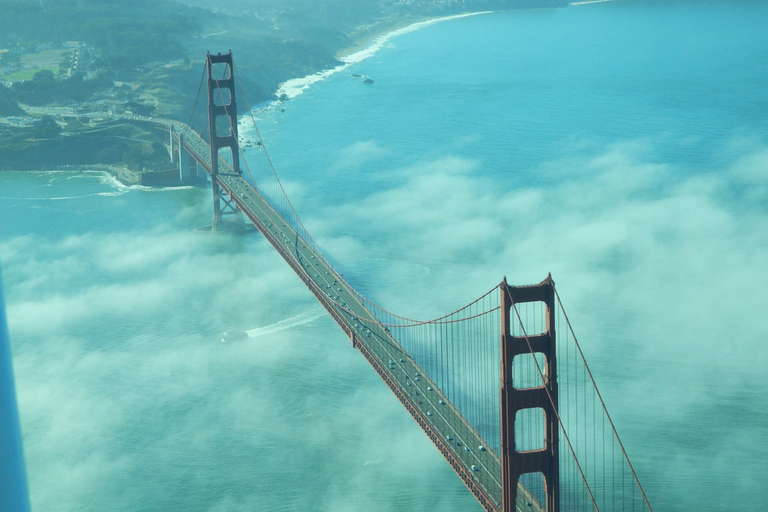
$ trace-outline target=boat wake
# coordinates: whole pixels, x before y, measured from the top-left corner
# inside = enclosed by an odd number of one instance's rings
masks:
[[[270,325],[245,331],[250,338],[253,338],[278,332],[295,327],[309,323],[322,317],[326,314],[325,310],[322,308],[317,308],[312,310],[304,312],[292,317],[280,321]]]
[[[569,4],[572,6],[577,6],[591,4],[610,2],[616,0],[580,0],[582,1],[578,1],[572,2]]]

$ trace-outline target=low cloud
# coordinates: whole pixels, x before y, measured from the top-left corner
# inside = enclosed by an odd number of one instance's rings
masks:
[[[173,509],[213,511],[256,510],[402,510],[401,496],[411,509],[480,510],[448,465],[328,317],[227,345],[217,340],[227,326],[244,329],[267,326],[316,308],[315,300],[260,236],[246,241],[187,233],[165,226],[150,232],[90,234],[56,240],[33,234],[0,242],[33,504],[36,510]],[[513,284],[535,283],[551,271],[606,401],[650,495],[665,495],[670,508],[718,508],[724,501],[677,495],[668,483],[687,475],[709,481],[714,490],[733,485],[754,504],[768,501],[753,477],[765,469],[763,408],[756,406],[768,390],[764,381],[768,322],[757,313],[768,308],[768,229],[765,147],[751,141],[748,149],[724,155],[718,167],[695,173],[655,158],[652,141],[640,141],[597,152],[588,145],[538,170],[547,185],[498,184],[480,173],[481,161],[450,156],[396,171],[402,182],[389,181],[388,188],[329,205],[307,190],[307,201],[323,205],[304,218],[311,233],[345,273],[381,304],[407,316],[432,318],[465,304],[507,276]],[[362,155],[384,154],[387,148],[369,142],[357,148]],[[725,474],[730,479],[710,481],[705,476]],[[744,407],[758,415],[746,422]]]
[[[220,333],[228,326],[245,329],[267,326],[318,308],[315,299],[261,236],[246,240],[182,232],[164,226],[147,233],[86,234],[56,240],[32,235],[1,241],[0,248],[4,261],[8,310],[32,501],[35,510],[126,510],[173,509],[213,511],[370,509],[381,497],[365,492],[376,484],[392,490],[423,480],[427,486],[447,481],[460,490],[460,482],[392,396],[327,316],[237,342],[220,344]],[[445,510],[464,510],[475,505],[470,494]],[[381,511],[398,510],[396,502],[379,505]],[[384,425],[396,425],[396,432],[389,434]]]
[[[358,170],[370,163],[380,159],[387,155],[387,151],[374,141],[359,141],[338,151],[336,160],[330,166],[331,172],[342,170],[346,171],[353,170]]]
[[[352,270],[371,253],[429,266],[428,276],[399,280],[395,270],[388,277],[389,286],[372,290],[374,301],[408,317],[429,318],[450,311],[480,295],[505,275],[514,284],[537,283],[551,271],[607,402],[632,453],[640,453],[641,474],[657,474],[662,480],[687,471],[682,460],[690,454],[705,473],[731,475],[755,496],[751,475],[767,469],[757,458],[734,457],[733,445],[749,439],[754,445],[768,440],[737,419],[747,412],[729,412],[750,389],[768,392],[764,380],[768,354],[763,345],[768,336],[768,323],[757,312],[768,309],[768,209],[768,151],[754,140],[736,142],[715,168],[695,172],[656,158],[653,140],[618,144],[600,153],[582,151],[541,167],[547,185],[502,189],[493,180],[473,176],[477,162],[451,156],[402,171],[400,184],[338,207],[327,207],[324,212],[326,231],[318,237],[331,254],[341,254],[342,265]],[[672,438],[681,463],[653,459]],[[696,435],[706,446],[687,447],[683,440],[686,425],[696,425]],[[333,235],[356,230],[363,244]],[[712,450],[705,463],[687,450]],[[750,503],[764,503],[768,498],[764,492]],[[697,501],[687,496],[675,505]]]

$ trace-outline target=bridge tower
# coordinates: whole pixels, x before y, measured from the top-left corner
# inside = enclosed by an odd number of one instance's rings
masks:
[[[240,232],[244,230],[244,219],[242,213],[236,204],[222,192],[218,181],[219,171],[219,158],[222,157],[231,164],[232,173],[241,176],[236,101],[234,72],[232,52],[215,55],[207,53],[206,67],[207,76],[209,133],[211,153],[211,175],[214,212],[212,230],[219,231],[233,226],[235,231]]]
[[[544,505],[547,512],[559,512],[559,423],[556,415],[558,404],[558,391],[556,358],[554,284],[550,275],[539,284],[530,286],[509,286],[505,278],[501,286],[501,321],[502,325],[501,346],[501,391],[500,395],[502,498],[502,512],[515,512],[520,476],[529,473],[541,473],[544,478],[546,496]],[[517,451],[514,427],[518,412],[526,409],[541,409],[544,415],[544,447],[537,450]],[[546,328],[544,333],[532,333],[525,336],[512,336],[511,322],[518,322],[516,314],[511,311],[513,304],[540,302],[546,306]],[[541,386],[526,388],[516,388],[513,378],[513,366],[515,358],[525,354],[543,354],[545,358],[543,367],[544,381]]]

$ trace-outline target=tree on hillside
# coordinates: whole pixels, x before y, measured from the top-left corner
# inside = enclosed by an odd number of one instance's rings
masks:
[[[55,76],[51,70],[47,69],[42,69],[34,74],[33,80],[39,82],[50,82],[54,80]]]
[[[32,128],[32,135],[34,138],[47,139],[55,138],[61,133],[62,129],[55,121],[52,116],[44,116],[41,120],[34,124]]]
[[[18,105],[14,98],[11,90],[0,85],[0,116],[11,116],[24,114],[24,112]]]
[[[135,114],[146,116],[151,116],[157,108],[153,105],[150,105],[138,103],[134,101],[126,103],[125,107]]]

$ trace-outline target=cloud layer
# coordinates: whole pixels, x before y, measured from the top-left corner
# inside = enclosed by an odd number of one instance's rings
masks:
[[[505,275],[515,284],[537,283],[551,270],[602,391],[651,494],[663,508],[682,509],[701,500],[700,506],[727,506],[727,492],[735,486],[753,504],[768,502],[768,496],[752,476],[766,471],[765,432],[766,406],[740,408],[742,399],[754,406],[755,397],[768,391],[764,378],[768,357],[763,341],[768,338],[768,323],[759,312],[768,308],[768,209],[768,152],[757,140],[735,139],[714,168],[694,172],[680,165],[658,159],[651,140],[617,144],[601,152],[578,151],[537,170],[555,185],[517,187],[507,179],[477,178],[480,162],[449,156],[400,171],[401,185],[371,194],[360,201],[325,209],[326,233],[317,238],[349,269],[373,252],[429,267],[429,272],[417,276],[391,266],[386,285],[375,288],[374,300],[409,317],[428,318],[450,311],[481,294]],[[720,491],[697,498],[690,490],[703,482]],[[727,482],[708,475],[732,475]]]
[[[218,341],[226,326],[249,329],[273,325],[291,316],[318,309],[314,299],[261,237],[248,241],[189,233],[165,226],[148,233],[129,232],[75,235],[54,240],[35,234],[3,241],[0,247],[7,275],[10,320],[33,506],[37,510],[360,510],[401,511],[403,500],[417,508],[427,507],[448,481],[445,510],[464,510],[475,505],[437,452],[327,316],[228,345]],[[382,493],[396,498],[382,500]]]

